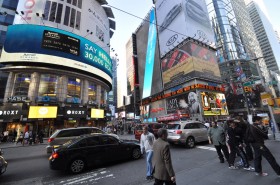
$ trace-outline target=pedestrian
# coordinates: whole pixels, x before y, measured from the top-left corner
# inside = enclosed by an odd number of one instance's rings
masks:
[[[43,142],[44,133],[43,130],[40,130],[39,135],[38,133],[39,141],[40,143],[44,143]]]
[[[154,134],[154,130],[152,129],[152,125],[148,124],[148,131],[153,134]]]
[[[224,163],[224,157],[228,162],[229,158],[229,154],[228,149],[226,145],[226,141],[225,132],[223,128],[217,125],[217,122],[212,121],[211,124],[212,127],[209,128],[208,133],[209,144],[213,144],[214,145],[220,160],[220,163]],[[221,151],[223,151],[223,155],[222,153]]]
[[[264,140],[267,139],[268,139],[267,131],[263,125],[262,120],[263,119],[259,116],[254,116],[253,119],[253,125],[250,125],[250,131],[254,139],[255,140],[251,143],[255,154],[254,159],[255,169],[256,175],[261,176],[266,176],[269,174],[262,171],[262,166],[261,162],[262,160],[262,156],[266,159],[278,176],[279,178],[280,176],[280,167],[278,163],[276,161],[274,157],[270,151],[265,145]]]
[[[24,134],[24,139],[22,143],[24,147],[25,143],[28,144],[29,140],[29,133],[27,130]]]
[[[237,120],[233,120],[229,121],[230,126],[227,133],[228,137],[229,155],[229,162],[228,160],[229,165],[229,169],[238,169],[238,167],[234,166],[234,160],[235,162],[236,153],[241,158],[243,165],[243,169],[246,170],[251,171],[255,170],[254,168],[250,166],[246,155],[243,149],[244,145],[243,138],[243,132],[240,127],[239,128],[237,124],[240,122]]]
[[[24,141],[23,142],[24,136],[23,132],[20,132],[19,138],[17,140],[16,145],[19,141],[22,145]]]
[[[149,180],[153,179],[152,172],[152,164],[153,148],[153,144],[155,140],[155,138],[153,134],[148,131],[148,127],[146,126],[144,126],[143,129],[143,134],[142,132],[140,140],[141,152],[142,154],[146,153],[146,164],[147,168],[146,169],[146,179]]]
[[[251,145],[246,139],[246,137],[244,137],[245,148],[245,152],[248,159],[248,161],[252,161],[253,159],[253,153]],[[237,125],[242,129],[243,135],[244,136],[245,136],[247,128],[247,127],[251,124],[242,118],[244,117],[238,116],[237,119],[238,120],[241,122]]]
[[[168,131],[164,128],[160,128],[157,133],[158,134],[158,138],[155,142],[153,148],[154,153],[153,162],[154,162],[153,169],[153,175],[155,179],[155,181],[154,185],[164,185],[162,184],[169,185],[176,185],[176,182],[175,173],[173,169],[171,157],[169,144],[167,141]]]

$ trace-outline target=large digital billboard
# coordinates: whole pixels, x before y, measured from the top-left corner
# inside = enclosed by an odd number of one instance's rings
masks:
[[[195,92],[188,92],[174,97],[168,98],[166,101],[167,110],[167,114],[173,114],[171,113],[182,114],[187,114],[192,116],[197,115],[201,113],[201,106],[199,102],[199,98],[197,93]]]
[[[225,95],[221,93],[211,92],[201,92],[201,99],[203,110],[203,114],[208,116],[213,115],[229,115],[227,104],[225,97]]]
[[[30,106],[29,111],[28,118],[40,118],[38,119],[47,118],[56,118],[57,116],[57,106]]]
[[[194,78],[207,79],[213,81],[220,81],[221,77],[219,67],[216,60],[215,52],[206,48],[189,41],[184,45],[176,50],[171,54],[162,59],[161,64],[162,62],[162,74],[164,89],[168,89],[183,83]]]
[[[188,37],[191,37],[201,41],[208,42],[208,43],[213,42],[214,44],[214,34],[211,27],[206,4],[204,0],[168,0],[170,1],[162,0],[156,0],[156,15],[159,34],[159,38],[160,52],[162,56],[167,53],[175,47],[181,42]]]
[[[100,47],[94,43],[84,38],[72,33],[55,28],[36,25],[31,25],[17,25],[9,26],[8,29],[0,62],[3,63],[19,63],[24,66],[24,62],[33,63],[38,63],[51,64],[69,67],[88,72],[101,77],[110,85],[112,84],[112,62],[110,56]]]

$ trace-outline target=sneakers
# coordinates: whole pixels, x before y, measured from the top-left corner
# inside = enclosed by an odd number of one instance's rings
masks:
[[[243,168],[244,170],[251,171],[255,171],[255,168],[254,168],[250,166],[247,168]]]
[[[239,168],[235,166],[231,166],[228,168],[234,170],[239,169]]]
[[[256,173],[256,176],[260,176],[265,177],[263,176],[268,176],[268,173],[260,172],[262,173]]]

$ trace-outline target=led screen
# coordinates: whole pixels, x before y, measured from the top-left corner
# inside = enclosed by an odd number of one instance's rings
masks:
[[[227,104],[225,97],[225,95],[221,93],[209,92],[201,92],[201,98],[204,115],[229,115],[228,111]]]
[[[65,66],[88,72],[101,77],[111,85],[112,83],[112,62],[109,55],[100,47],[94,43],[84,38],[72,33],[61,30],[56,28],[36,25],[28,25],[15,25],[9,26],[0,62],[5,63],[11,63],[20,62],[21,66],[23,62],[42,63],[46,63],[56,65]]]
[[[91,112],[91,118],[104,118],[104,110],[102,109],[93,109],[92,107]]]
[[[29,111],[28,118],[56,118],[57,116],[57,107],[55,106],[30,106]]]

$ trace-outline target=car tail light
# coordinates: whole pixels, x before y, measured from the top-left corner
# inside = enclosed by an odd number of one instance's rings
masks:
[[[176,134],[182,134],[182,131],[180,130],[176,130]]]
[[[50,143],[55,139],[53,138],[49,138],[48,141]]]
[[[52,158],[57,159],[59,157],[58,153],[54,152],[52,155]]]

